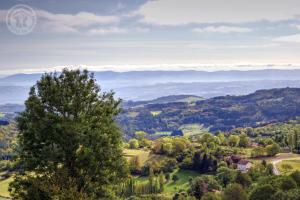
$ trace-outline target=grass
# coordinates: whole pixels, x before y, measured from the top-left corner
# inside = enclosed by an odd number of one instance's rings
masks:
[[[207,132],[209,131],[202,126],[203,125],[197,124],[184,124],[186,125],[182,125],[180,128],[185,136],[188,136],[202,134]]]
[[[295,160],[300,159],[300,155],[299,154],[291,153],[280,153],[275,156],[271,157],[265,157],[253,158],[249,158],[252,160],[256,160],[260,161],[265,160],[268,162],[272,162],[274,160],[282,159]]]
[[[176,174],[178,177],[179,178],[178,181],[174,182],[171,180],[168,181],[170,182],[165,183],[164,188],[164,193],[171,194],[173,194],[181,190],[187,190],[189,187],[189,180],[190,178],[194,178],[198,176],[200,176],[202,175],[198,173],[193,171],[187,170],[182,170],[178,169],[171,173],[171,177]],[[148,181],[148,177],[137,177],[136,179],[138,183],[147,183]]]
[[[279,171],[284,174],[286,173],[290,173],[297,170],[300,171],[300,160],[298,159],[294,159],[296,160],[285,160],[278,163],[277,166]],[[288,170],[284,168],[285,165],[289,165],[291,168],[292,169],[288,169]]]
[[[123,152],[126,158],[129,159],[133,157],[138,156],[142,165],[148,160],[149,160],[150,152],[149,150],[141,150],[129,149],[125,149]]]
[[[129,117],[133,118],[137,117],[139,113],[137,112],[130,112],[128,113]]]
[[[151,111],[152,116],[156,116],[160,114],[162,111]]]
[[[251,157],[251,153],[253,149],[253,148],[236,147],[225,146],[222,146],[220,147],[224,150],[228,150],[228,151],[230,150],[234,152],[234,154],[237,154],[243,156],[241,157],[249,158]]]
[[[169,136],[173,133],[170,131],[158,131],[160,132],[154,132],[156,133],[152,135],[161,136]]]
[[[10,197],[8,190],[8,188],[9,184],[13,181],[13,177],[10,177],[6,179],[0,181],[0,196],[3,196],[1,197],[0,198],[0,200],[3,199],[8,199],[6,198],[2,198],[5,197]]]
[[[200,176],[200,174],[196,172],[188,170],[175,170],[171,175],[171,177],[176,174],[179,178],[178,181],[174,182],[171,180],[170,179],[169,183],[165,184],[165,188],[164,188],[166,193],[173,193],[177,192],[181,190],[187,190],[189,187],[189,180],[190,178],[194,178],[198,176]]]

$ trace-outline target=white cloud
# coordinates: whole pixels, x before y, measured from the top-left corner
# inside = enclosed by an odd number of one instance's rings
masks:
[[[272,48],[280,46],[281,45],[273,43],[259,44],[226,44],[228,45],[222,44],[200,44],[194,43],[189,45],[188,46],[188,47],[193,48],[199,48],[214,49],[212,50],[219,49],[253,49],[268,48]]]
[[[180,25],[192,23],[216,23],[220,22],[231,23],[241,23],[258,21],[262,20],[275,21],[285,20],[299,18],[300,12],[300,0],[225,0],[160,0],[148,1],[147,3],[140,7],[138,13],[143,16],[142,22],[160,25]]]
[[[300,30],[300,24],[291,24],[290,26],[299,30]]]
[[[137,32],[146,33],[150,31],[150,29],[148,28],[136,27],[134,30]]]
[[[116,16],[101,16],[86,12],[80,12],[74,15],[70,14],[56,14],[52,13],[42,10],[37,10],[37,16],[39,19],[48,21],[48,22],[61,24],[72,27],[87,27],[93,25],[106,24],[115,23],[119,21],[119,18]]]
[[[281,42],[285,42],[296,43],[300,43],[300,34],[296,34],[292,35],[279,37],[274,39],[274,41]]]
[[[117,23],[119,20],[119,18],[115,16],[101,16],[86,12],[80,12],[76,14],[72,15],[73,14],[56,14],[52,13],[42,10],[37,10],[36,13],[41,26],[45,29],[48,30],[55,32],[77,32],[79,29],[97,25],[103,25]]]
[[[127,33],[128,31],[129,30],[117,27],[111,27],[107,28],[102,28],[92,29],[88,31],[88,35],[101,35],[114,34]]]
[[[37,17],[38,22],[38,26],[44,30],[44,31],[57,32],[66,32],[68,33],[73,32],[77,32],[81,29],[84,28],[88,28],[92,26],[97,26],[101,25],[114,24],[118,23],[121,19],[117,16],[102,16],[87,12],[80,12],[76,14],[57,14],[53,13],[43,10],[35,10]],[[7,10],[0,10],[0,22],[5,22],[6,18]]]
[[[248,28],[241,27],[227,26],[209,26],[207,27],[201,28],[197,28],[193,29],[193,32],[199,33],[203,33],[207,32],[212,33],[242,33],[251,32],[252,30]]]

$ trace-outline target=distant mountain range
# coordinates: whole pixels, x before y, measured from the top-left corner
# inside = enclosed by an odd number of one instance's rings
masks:
[[[159,132],[172,132],[180,130],[185,125],[200,125],[213,131],[228,131],[238,127],[256,127],[271,123],[284,122],[294,119],[300,115],[300,88],[286,88],[282,89],[260,90],[251,94],[239,96],[222,96],[203,100],[188,102],[181,101],[175,102],[168,102],[154,103],[144,102],[144,104],[127,108],[118,118],[118,120],[124,131],[128,135],[141,130],[153,134]]]
[[[119,72],[106,71],[104,72],[95,72],[95,77],[104,91],[114,90],[117,96],[125,100],[143,101],[170,95],[176,95],[180,94],[189,95],[195,95],[207,98],[225,95],[240,95],[250,93],[260,89],[264,89],[290,87],[300,87],[300,70],[273,70],[232,71],[218,71],[214,72],[198,71],[141,71]],[[42,74],[17,74],[6,77],[0,79],[0,104],[13,103],[22,104],[26,98],[30,87],[40,78]]]
[[[146,101],[123,101],[123,112],[116,118],[123,129],[126,138],[131,138],[136,131],[142,130],[151,134],[155,137],[163,133],[171,133],[180,131],[184,127],[194,127],[198,129],[209,129],[213,132],[220,130],[223,131],[229,131],[235,128],[242,127],[257,127],[272,123],[285,122],[295,119],[300,116],[300,88],[284,88],[264,90],[259,90],[251,94],[235,96],[231,95],[219,96],[211,98],[204,98],[193,95],[174,95],[166,96]],[[24,105],[12,104],[0,105],[0,112],[5,113],[1,121],[10,121],[20,112],[24,109]],[[245,87],[243,92],[247,91],[245,85],[240,85],[240,88]]]

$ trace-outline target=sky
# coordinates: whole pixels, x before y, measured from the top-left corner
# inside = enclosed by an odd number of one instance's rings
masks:
[[[82,67],[97,71],[110,70],[118,71],[141,70],[182,70],[189,69],[214,71],[236,69],[241,70],[271,68],[300,68],[300,0],[174,0],[0,0],[0,74],[25,73],[58,70],[66,66],[72,68]],[[32,9],[36,20],[32,29],[26,35],[17,35],[9,29],[7,22],[11,17],[10,12],[13,7],[21,4],[28,6]]]

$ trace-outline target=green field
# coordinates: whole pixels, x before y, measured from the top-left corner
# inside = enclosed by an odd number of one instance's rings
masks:
[[[151,111],[152,116],[156,116],[160,114],[162,112],[160,111]]]
[[[200,176],[200,174],[196,172],[187,170],[178,170],[174,172],[172,175],[176,174],[179,178],[179,180],[178,181],[174,183],[173,181],[168,181],[170,182],[165,185],[165,192],[170,193],[174,193],[177,191],[183,190],[187,190],[189,186],[189,180],[190,178],[194,178],[198,176]]]
[[[298,159],[294,159],[296,160],[285,160],[280,162],[275,166],[277,166],[279,171],[282,173],[289,173],[297,170],[300,171],[300,160]],[[287,165],[291,167],[291,169],[285,169],[285,165]]]
[[[178,169],[171,173],[171,177],[176,174],[179,178],[179,180],[175,182],[174,182],[171,180],[165,184],[164,188],[164,192],[166,193],[173,194],[181,190],[187,190],[189,186],[189,180],[190,178],[194,178],[198,176],[200,176],[202,175],[198,173],[193,171],[187,170],[180,170]],[[148,181],[148,177],[138,177],[136,180],[140,183],[145,183]]]
[[[137,112],[130,112],[128,113],[129,117],[133,118],[137,117],[139,113]]]
[[[148,160],[149,160],[150,152],[151,151],[141,150],[129,149],[125,149],[123,152],[125,157],[128,159],[132,158],[133,157],[138,156],[142,165]]]
[[[152,135],[161,136],[169,136],[173,133],[169,131],[158,131],[160,132],[154,132],[156,133]]]
[[[180,128],[185,136],[188,136],[202,134],[208,132],[208,129],[204,128],[202,125],[196,124],[184,124],[186,125],[182,125]]]
[[[0,198],[0,200],[4,199],[8,199],[6,198],[1,198],[3,197],[9,197],[8,187],[11,182],[13,181],[13,177],[11,177],[0,181],[0,196],[3,196],[1,197]]]

